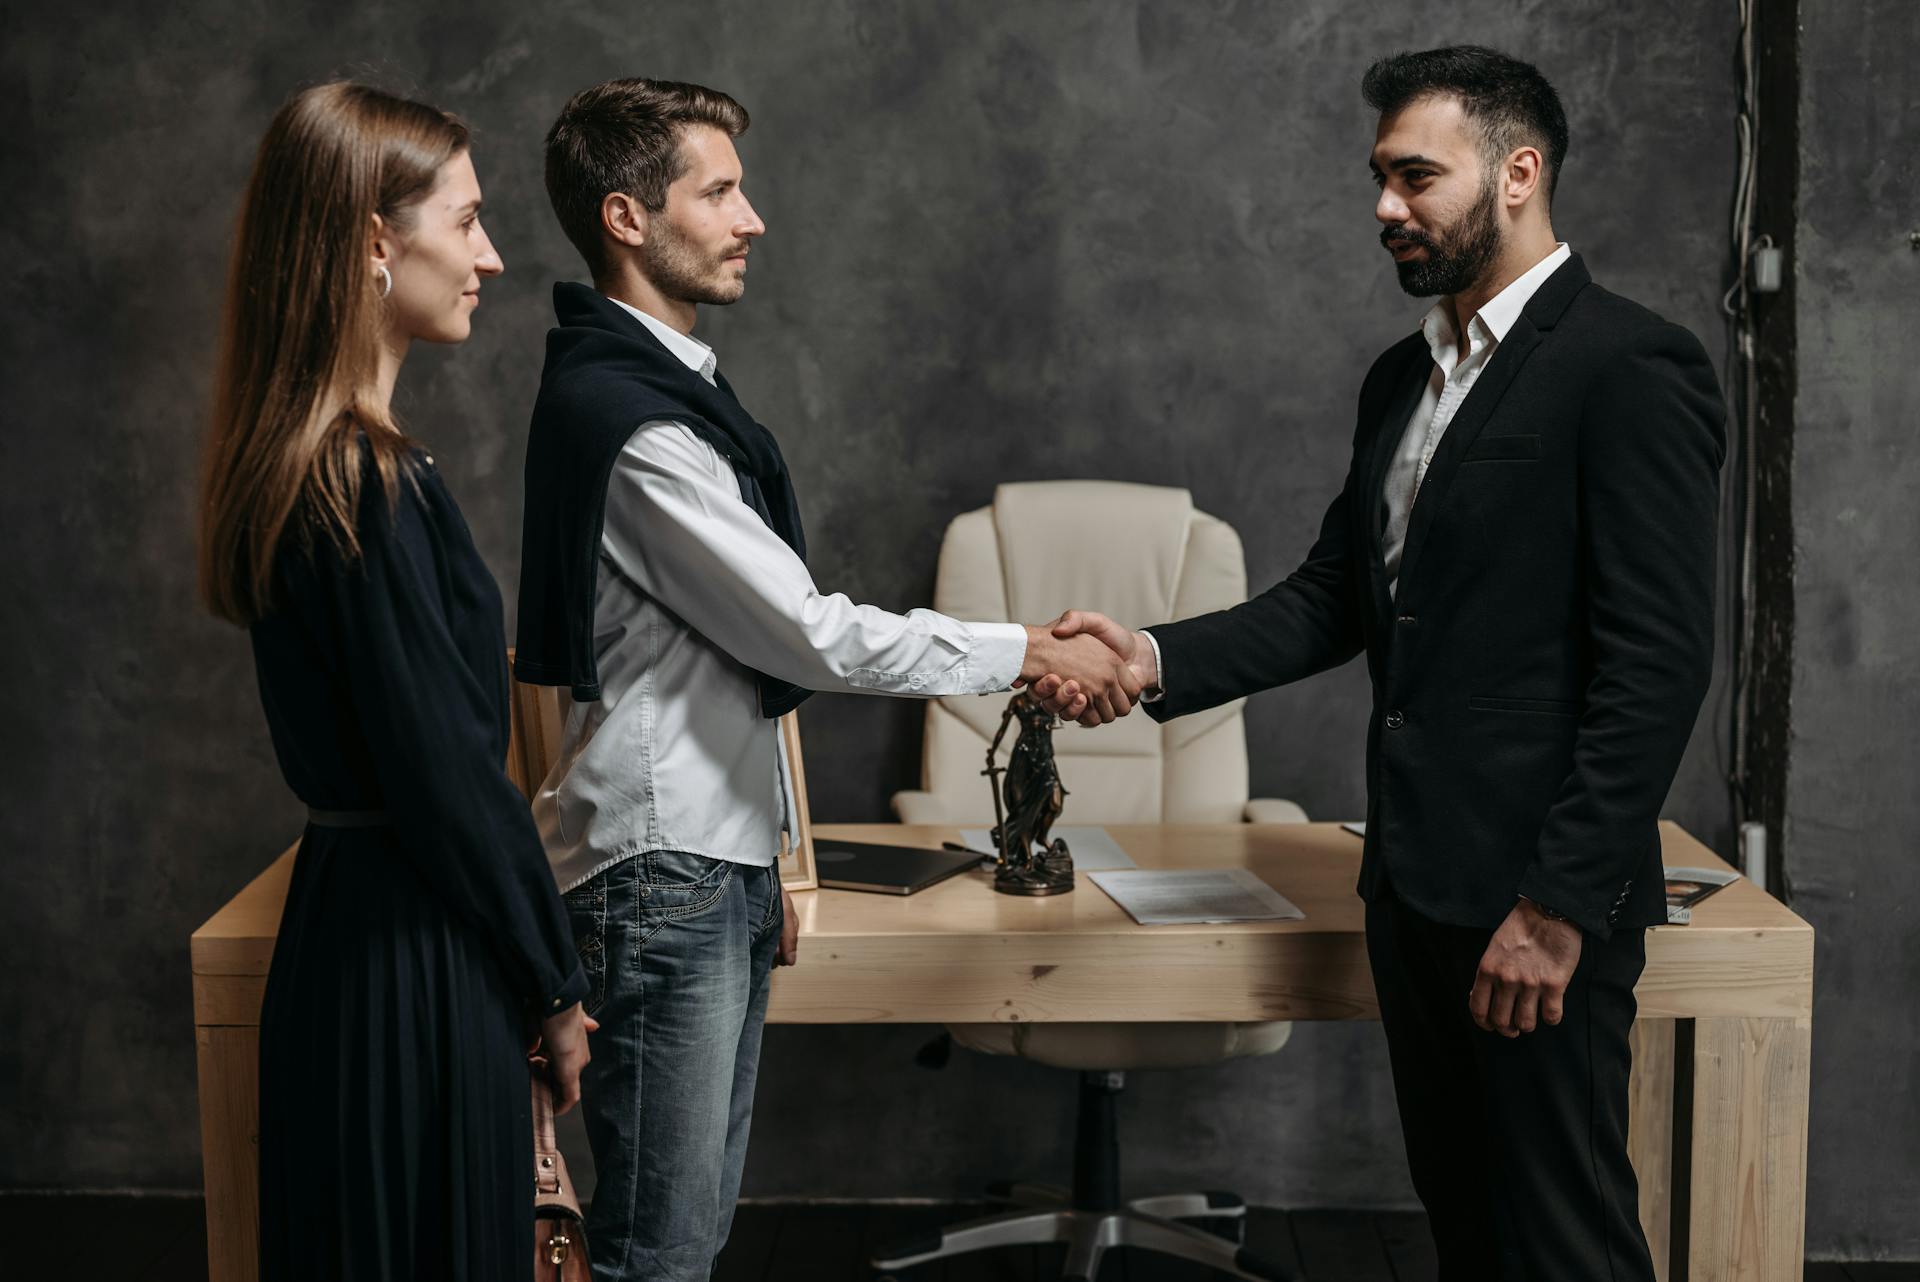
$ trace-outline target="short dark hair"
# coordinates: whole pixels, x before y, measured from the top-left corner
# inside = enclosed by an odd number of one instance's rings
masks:
[[[629,77],[602,83],[574,94],[548,132],[545,142],[545,183],[557,220],[596,277],[606,269],[600,209],[608,193],[628,193],[653,213],[665,208],[667,188],[687,171],[680,144],[683,131],[690,126],[712,126],[736,138],[749,127],[747,110],[727,94],[695,84]]]
[[[1545,158],[1547,195],[1550,206],[1568,147],[1569,135],[1565,113],[1555,89],[1535,67],[1487,47],[1463,45],[1425,51],[1398,53],[1375,62],[1366,72],[1361,86],[1366,101],[1383,116],[1395,113],[1417,101],[1439,95],[1458,98],[1469,120],[1478,126],[1484,153],[1496,164],[1521,146],[1536,146]]]

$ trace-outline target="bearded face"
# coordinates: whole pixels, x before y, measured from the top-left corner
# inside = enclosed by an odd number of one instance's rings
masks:
[[[695,126],[685,130],[679,142],[682,173],[667,189],[664,207],[651,213],[637,262],[643,275],[663,297],[676,303],[728,305],[743,297],[750,245],[766,229],[742,191],[743,171],[731,138],[716,127]]]
[[[1401,224],[1384,227],[1380,242],[1393,253],[1400,285],[1410,296],[1423,297],[1464,293],[1483,277],[1502,251],[1504,233],[1498,214],[1498,188],[1490,176],[1466,210],[1449,222],[1436,222],[1423,229]]]

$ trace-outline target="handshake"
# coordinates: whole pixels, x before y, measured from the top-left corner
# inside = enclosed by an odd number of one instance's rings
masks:
[[[1143,633],[1132,631],[1097,612],[1069,610],[1050,625],[1027,628],[1028,648],[1016,686],[1026,686],[1035,700],[1049,712],[1088,727],[1108,723],[1128,714],[1143,692],[1157,689],[1160,681],[1154,646]]]

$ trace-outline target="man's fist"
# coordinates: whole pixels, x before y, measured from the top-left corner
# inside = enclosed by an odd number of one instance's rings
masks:
[[[1534,1030],[1540,1022],[1556,1026],[1562,1018],[1565,992],[1578,964],[1583,942],[1582,930],[1571,922],[1549,918],[1530,900],[1521,899],[1494,934],[1478,968],[1468,1003],[1476,1026],[1511,1038]]]

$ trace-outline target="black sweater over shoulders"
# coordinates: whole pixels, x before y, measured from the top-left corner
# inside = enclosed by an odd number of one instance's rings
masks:
[[[528,440],[515,675],[527,684],[568,685],[575,700],[594,701],[602,696],[592,638],[599,558],[609,478],[622,448],[643,423],[665,420],[684,424],[726,458],[737,474],[742,498],[800,557],[806,555],[800,516],[787,466],[773,435],[742,408],[723,375],[712,386],[672,355],[646,327],[594,288],[562,281],[553,288],[557,324],[548,334],[545,362]],[[779,679],[758,674],[762,712],[771,719],[797,707],[811,692]]]

